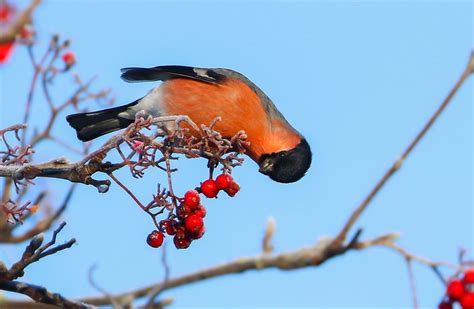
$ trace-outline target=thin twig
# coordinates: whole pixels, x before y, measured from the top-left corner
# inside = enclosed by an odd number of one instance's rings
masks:
[[[163,290],[161,286],[157,286],[156,289],[150,291],[149,296],[149,300],[146,306],[145,305],[145,309],[151,309],[156,308],[156,306],[157,302],[155,301]],[[170,277],[170,267],[168,263],[167,256],[167,249],[166,244],[163,248],[162,256],[161,261],[162,264],[165,272],[163,281],[164,283],[168,282],[168,281]]]
[[[9,269],[0,273],[0,279],[7,280],[7,281],[14,280],[24,275],[25,268],[34,263],[45,257],[56,253],[63,250],[71,247],[76,241],[74,238],[63,244],[52,247],[56,242],[56,239],[59,232],[63,229],[66,224],[67,223],[63,222],[59,226],[53,233],[52,239],[47,243],[41,247],[44,237],[42,234],[40,234],[34,237],[26,248],[20,260],[12,265]]]
[[[52,225],[62,214],[65,210],[68,205],[77,186],[74,183],[70,188],[61,206],[51,215],[40,220],[31,228],[22,234],[17,236],[9,234],[1,235],[0,240],[1,243],[19,243],[27,240],[33,237],[33,236],[49,230]],[[14,225],[12,229],[16,227],[18,225]]]
[[[468,64],[458,80],[447,96],[438,108],[404,151],[400,157],[396,160],[362,202],[352,214],[341,230],[338,235],[334,240],[332,247],[335,248],[341,245],[345,239],[349,231],[363,212],[387,182],[401,167],[406,158],[408,157],[415,147],[422,139],[433,125],[451,101],[454,96],[461,87],[465,81],[474,71],[474,50],[471,54]]]
[[[273,217],[269,217],[267,221],[267,223],[262,243],[263,254],[270,254],[272,253],[274,248],[271,242],[276,230],[276,222],[274,218]]]
[[[98,268],[94,264],[89,270],[88,274],[88,278],[89,284],[99,292],[105,296],[103,297],[108,297],[111,305],[115,308],[118,309],[122,308],[121,304],[113,298],[111,294],[97,284],[94,279],[94,271]]]
[[[411,259],[407,258],[405,259],[406,263],[408,272],[410,287],[411,292],[412,296],[413,309],[418,309],[418,303],[417,299],[416,286],[414,274],[413,270],[412,263]]]

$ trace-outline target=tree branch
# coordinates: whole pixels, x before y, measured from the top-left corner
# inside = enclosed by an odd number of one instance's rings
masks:
[[[405,250],[399,251],[398,246],[393,243],[400,235],[396,233],[393,233],[380,236],[376,238],[362,241],[353,240],[361,233],[357,233],[350,242],[333,253],[329,248],[334,240],[331,238],[322,238],[315,245],[308,247],[304,247],[294,251],[273,255],[265,254],[252,257],[242,257],[224,264],[215,266],[201,270],[175,278],[165,279],[161,282],[142,288],[119,294],[85,298],[78,300],[80,302],[96,306],[102,306],[111,305],[112,298],[115,304],[130,304],[130,301],[145,297],[156,291],[162,291],[221,276],[240,273],[251,270],[275,269],[286,270],[291,270],[309,267],[316,267],[333,258],[353,250],[364,250],[370,247],[378,246],[392,249],[402,254],[405,259],[408,255],[411,261],[415,261],[428,266],[435,265],[440,266],[457,267],[445,262],[435,262],[412,254]],[[37,304],[25,301],[6,301],[2,305],[2,309],[7,308],[50,309],[41,304]]]
[[[324,238],[319,240],[316,244],[310,247],[304,247],[295,251],[282,253],[275,255],[264,254],[253,257],[242,257],[230,262],[205,269],[179,277],[169,279],[153,285],[132,291],[112,296],[113,300],[124,300],[135,299],[147,296],[153,291],[162,291],[220,276],[240,273],[251,270],[260,270],[273,268],[283,270],[292,270],[301,268],[318,266],[335,257],[344,254],[352,249],[357,250],[361,250],[373,246],[379,245],[379,243],[371,241],[363,242],[358,242],[353,245],[348,244],[334,252],[327,250],[333,239],[328,238]],[[110,304],[110,297],[105,297],[92,297],[80,299],[82,302],[98,306],[101,306]],[[397,235],[392,234],[385,238],[395,239]]]
[[[12,265],[9,269],[0,261],[0,290],[8,291],[23,294],[28,296],[37,302],[59,306],[63,308],[80,309],[90,309],[92,306],[69,300],[59,294],[50,292],[46,288],[22,282],[14,281],[16,278],[24,276],[24,270],[30,265],[45,257],[66,249],[71,247],[76,241],[74,238],[63,244],[55,246],[56,242],[57,236],[67,223],[63,222],[53,233],[52,239],[47,243],[41,246],[45,237],[41,234],[34,236],[29,244],[25,249],[20,260]],[[2,308],[7,307],[0,302]],[[25,308],[22,305],[17,307]]]
[[[0,289],[6,291],[18,293],[26,295],[37,302],[47,304],[51,304],[56,305],[52,308],[62,307],[60,308],[75,309],[92,309],[95,307],[75,301],[69,300],[65,298],[59,294],[50,292],[46,288],[26,283],[15,281],[8,281],[0,280]],[[0,302],[1,308],[25,308],[28,306],[23,306],[23,304],[15,304],[16,307],[12,304],[4,304]],[[50,306],[45,307],[42,305],[38,306],[33,307],[35,308],[50,308]]]
[[[96,161],[92,161],[86,164],[81,161],[74,163],[67,162],[68,159],[60,158],[51,161],[37,164],[11,165],[5,166],[0,166],[0,177],[7,177],[15,180],[32,179],[39,177],[45,177],[62,179],[77,183],[82,183],[88,185],[92,185],[96,187],[100,190],[104,190],[104,185],[107,189],[111,182],[108,180],[96,180],[90,177],[98,171],[109,171],[107,166]]]

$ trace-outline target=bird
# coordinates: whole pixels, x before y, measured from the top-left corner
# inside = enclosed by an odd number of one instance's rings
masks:
[[[89,141],[103,135],[126,127],[135,121],[135,115],[140,112],[153,117],[177,115],[186,115],[197,124],[210,124],[217,116],[223,119],[213,128],[224,137],[230,138],[243,129],[247,136],[246,154],[259,165],[259,172],[280,183],[292,183],[298,181],[305,175],[311,164],[312,154],[310,147],[304,136],[291,126],[269,97],[256,85],[241,73],[227,68],[204,68],[174,65],[167,65],[148,68],[130,67],[121,69],[121,78],[127,82],[139,82],[162,81],[159,85],[150,90],[145,96],[126,105],[92,112],[79,113],[68,115],[65,120],[76,130],[77,136],[81,141]]]

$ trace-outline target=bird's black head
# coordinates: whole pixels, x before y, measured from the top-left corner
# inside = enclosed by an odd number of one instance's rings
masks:
[[[302,141],[293,149],[276,153],[266,154],[262,155],[259,164],[260,167],[259,172],[269,176],[274,181],[282,183],[290,183],[295,182],[302,178],[311,165],[312,155],[310,148],[306,140],[302,138]]]

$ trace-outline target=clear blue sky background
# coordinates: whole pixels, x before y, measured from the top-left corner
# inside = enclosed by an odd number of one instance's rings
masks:
[[[277,184],[259,174],[252,161],[233,171],[243,190],[235,197],[208,201],[207,234],[187,250],[178,251],[168,245],[172,277],[239,257],[258,255],[265,223],[269,216],[274,216],[278,226],[274,241],[277,253],[313,244],[321,236],[336,234],[352,211],[416,133],[452,87],[464,67],[472,46],[473,7],[470,1],[407,2],[215,1],[46,1],[34,15],[42,47],[51,33],[57,32],[72,39],[79,63],[74,70],[84,77],[98,75],[97,88],[112,87],[119,105],[143,96],[154,84],[126,84],[119,79],[120,67],[172,64],[232,68],[245,74],[267,93],[290,122],[306,136],[314,152],[314,163],[303,181],[290,185]],[[364,230],[363,239],[394,231],[403,233],[399,244],[408,250],[431,259],[456,262],[459,247],[466,247],[473,258],[472,141],[472,78],[464,86],[436,125],[357,223]],[[319,267],[287,272],[271,270],[228,276],[169,291],[163,294],[177,298],[174,307],[320,307],[406,308],[412,305],[405,261],[398,255],[384,248],[373,248],[360,252],[352,252]],[[87,270],[97,264],[96,281],[110,292],[118,292],[160,281],[163,276],[159,251],[150,248],[143,242],[152,225],[147,216],[115,185],[108,194],[100,195],[91,187],[81,186],[63,218],[69,223],[60,239],[76,237],[79,245],[29,267],[24,279],[71,297],[98,294],[87,282]],[[32,72],[25,50],[20,47],[6,66],[0,68],[1,127],[20,121]],[[441,298],[444,288],[429,268],[415,264],[415,272],[419,301],[423,307],[432,308]],[[194,186],[206,176],[205,161],[180,160],[176,184],[179,193]],[[139,181],[120,173],[121,179],[128,179],[141,198],[148,199],[158,183],[166,180],[158,171]],[[54,145],[43,143],[36,160],[44,160],[66,154],[72,158],[78,158]],[[55,191],[50,200],[56,203],[66,192],[61,181],[51,180],[37,184]],[[21,247],[1,246],[0,259],[12,263],[20,256]],[[34,122],[40,125],[46,118],[44,100],[38,95],[35,107]],[[62,117],[55,128],[62,137],[76,143],[74,134]],[[72,82],[67,79],[56,87],[55,98],[58,102],[70,92]]]

